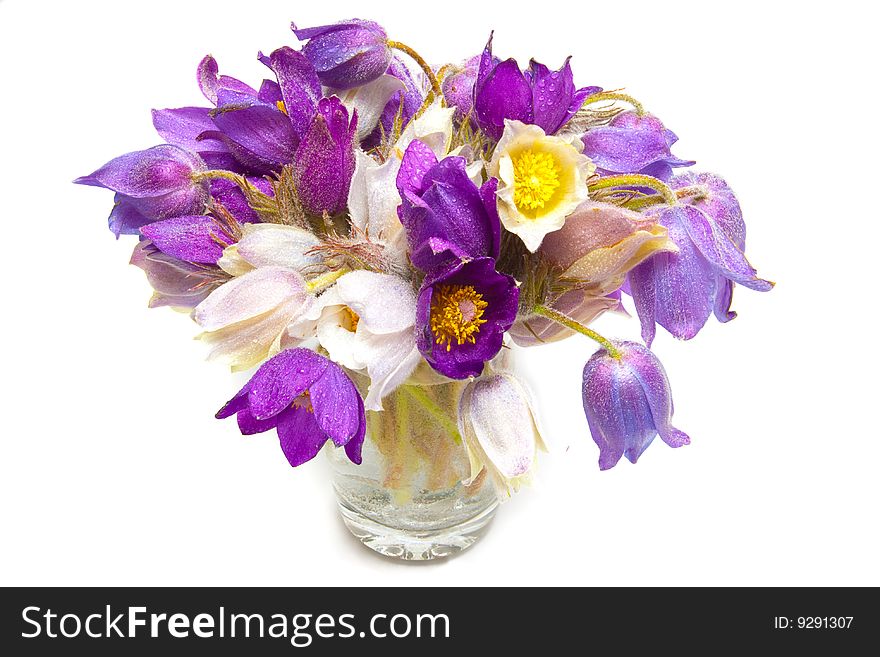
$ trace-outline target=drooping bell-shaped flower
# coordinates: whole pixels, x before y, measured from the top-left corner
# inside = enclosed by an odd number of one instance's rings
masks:
[[[300,41],[308,41],[302,49],[303,55],[312,63],[322,84],[335,89],[348,89],[366,84],[384,74],[390,63],[392,55],[385,30],[376,22],[358,19],[352,19],[329,25],[307,28],[298,28],[292,23],[293,32]]]
[[[158,220],[184,215],[201,214],[208,199],[207,183],[197,181],[195,174],[205,170],[205,164],[198,156],[173,145],[160,145],[141,151],[132,152],[115,158],[89,175],[77,178],[74,183],[106,188],[116,192],[114,207],[109,219],[109,227],[114,234],[137,234],[142,226]]]
[[[509,373],[496,373],[474,380],[466,385],[459,403],[459,431],[464,440],[470,462],[470,478],[464,483],[471,483],[485,467],[502,499],[518,489],[520,485],[528,480],[535,463],[538,449],[546,450],[539,429],[531,400],[531,395],[522,382]]]
[[[290,464],[295,467],[313,459],[329,439],[337,447],[343,447],[349,459],[356,464],[361,464],[361,453],[366,427],[364,406],[357,389],[341,368],[329,359],[306,349],[298,348],[283,351],[264,363],[244,386],[216,415],[219,420],[236,414],[241,434],[250,435],[276,429],[282,449]]]
[[[616,116],[608,125],[590,129],[583,136],[584,152],[595,164],[600,174],[605,175],[632,173],[641,173],[666,181],[672,176],[673,168],[691,166],[696,162],[689,160],[683,160],[672,155],[671,148],[678,138],[673,132],[665,128],[662,122],[653,115],[639,115],[631,110]]]
[[[476,121],[482,131],[494,139],[500,139],[507,119],[537,125],[548,135],[555,134],[576,114],[588,96],[602,90],[598,87],[576,88],[568,58],[559,70],[552,71],[544,65],[532,60],[528,69],[524,73],[513,58],[499,62],[492,54],[492,38],[491,35],[481,57],[474,88],[473,110]]]
[[[593,439],[600,449],[599,466],[602,471],[615,466],[623,455],[634,464],[657,435],[670,447],[679,447],[690,443],[689,436],[671,425],[673,407],[669,383],[663,366],[653,353],[642,345],[632,342],[615,342],[614,346],[619,352],[617,359],[603,348],[596,352],[588,361],[583,372],[583,406]]]
[[[397,177],[397,187],[402,201],[397,213],[407,233],[412,264],[425,271],[430,271],[452,260],[464,258],[498,257],[500,245],[500,226],[495,197],[497,180],[491,178],[479,188],[468,175],[464,158],[448,157],[439,162],[433,151],[421,141],[413,140],[406,150]]]
[[[704,201],[667,207],[659,212],[657,221],[668,229],[670,237],[678,248],[677,252],[659,253],[633,269],[628,276],[629,287],[642,325],[642,337],[650,347],[658,323],[679,339],[691,339],[699,332],[713,311],[722,322],[733,319],[730,309],[733,282],[757,291],[769,291],[775,284],[759,277],[743,253],[745,230],[738,204],[726,184],[718,177],[705,174],[701,177],[688,177],[674,185],[695,183],[705,185],[709,202]]]
[[[424,280],[418,296],[416,320],[416,343],[423,357],[437,371],[450,378],[461,379],[479,375],[483,370],[485,362],[493,358],[503,346],[503,333],[510,328],[516,317],[519,293],[515,280],[510,276],[497,272],[493,258],[482,257],[469,260],[458,260],[429,274]]]

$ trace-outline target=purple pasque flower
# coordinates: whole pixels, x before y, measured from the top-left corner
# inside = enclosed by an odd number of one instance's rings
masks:
[[[142,269],[154,291],[149,303],[150,308],[168,306],[176,308],[191,309],[200,304],[213,291],[227,280],[227,276],[217,269],[179,260],[160,251],[146,238],[136,244],[131,257],[130,263]]]
[[[261,61],[275,73],[278,82],[265,81],[259,91],[252,94],[237,89],[230,91],[222,89],[217,92],[218,107],[208,111],[209,124],[206,129],[194,135],[196,126],[178,124],[176,133],[166,128],[165,139],[173,133],[173,139],[202,142],[213,142],[212,148],[220,150],[225,149],[243,171],[258,175],[276,172],[284,165],[292,162],[297,149],[312,125],[322,93],[320,83],[312,66],[302,54],[288,47],[281,47],[267,56],[260,55]]]
[[[476,122],[481,130],[492,138],[499,140],[504,130],[504,120],[509,119],[540,126],[548,136],[554,134],[568,122],[581,107],[588,96],[601,91],[600,87],[575,88],[568,57],[559,70],[553,71],[532,59],[527,70],[521,71],[515,59],[511,58],[500,62],[492,56],[492,35],[489,40],[481,57],[474,88],[473,106]]]
[[[205,164],[198,156],[173,145],[160,145],[141,151],[131,152],[115,158],[90,174],[76,179],[75,183],[106,188],[116,192],[114,207],[109,218],[109,227],[117,237],[121,234],[137,234],[142,226],[158,220],[181,215],[201,213],[208,199],[207,184],[197,181],[194,175],[206,169]]]
[[[482,59],[481,55],[476,55],[463,62],[461,66],[456,68],[443,79],[441,87],[444,96],[449,106],[455,107],[455,119],[461,121],[470,116],[473,110],[474,94],[474,88]],[[498,61],[493,59],[494,64]]]
[[[648,348],[633,342],[613,342],[621,357],[614,358],[603,348],[596,352],[586,363],[583,373],[583,406],[593,439],[600,449],[599,468],[604,471],[616,465],[623,455],[634,464],[657,435],[670,447],[679,447],[690,443],[689,436],[671,425],[673,410],[670,386],[663,365]]]
[[[706,186],[707,200],[666,207],[658,212],[658,223],[667,228],[670,239],[677,245],[679,251],[658,253],[631,270],[628,275],[628,285],[641,321],[643,340],[650,346],[656,331],[655,323],[661,325],[677,338],[686,340],[694,337],[704,325],[713,310],[720,321],[725,322],[736,316],[729,311],[734,282],[756,291],[769,291],[775,284],[760,278],[743,253],[745,229],[738,203],[724,181],[710,174],[688,175],[671,183],[676,187],[697,184]]]
[[[291,23],[292,31],[300,41],[308,40],[301,51],[314,67],[322,84],[340,90],[361,86],[381,76],[388,69],[392,56],[385,30],[376,22],[358,19],[351,19],[330,25],[299,29]]]
[[[654,116],[648,114],[641,116],[631,110],[616,116],[608,125],[591,129],[583,135],[584,153],[595,163],[600,174],[607,175],[630,173],[641,173],[666,181],[671,177],[673,168],[691,166],[696,162],[689,160],[683,160],[672,155],[671,148],[678,138],[671,130],[666,129],[662,122]]]
[[[294,468],[314,458],[328,439],[337,447],[344,447],[347,457],[356,464],[361,464],[361,453],[366,427],[364,404],[355,386],[340,367],[325,357],[302,347],[283,351],[265,362],[239,392],[219,410],[215,417],[222,419],[235,414],[242,434],[249,435],[276,429],[284,454]]]
[[[482,257],[498,258],[500,245],[500,223],[495,196],[498,180],[491,178],[479,188],[467,176],[465,161],[460,157],[448,157],[440,161],[429,147],[419,140],[413,140],[404,154],[396,180],[401,199],[398,214],[406,231],[410,247],[410,258],[413,264],[424,271],[430,271],[452,260]]]
[[[308,212],[319,215],[325,212],[331,215],[339,214],[346,207],[349,190],[355,167],[355,146],[357,126],[357,112],[353,111],[350,121],[348,110],[338,98],[334,96],[319,100],[315,114],[297,149],[293,159],[296,185],[300,201]]]
[[[470,260],[457,260],[427,275],[421,287],[417,301],[416,324],[416,344],[421,354],[434,369],[449,378],[458,379],[479,376],[486,362],[494,357],[502,347],[503,335],[512,325],[516,317],[519,293],[515,280],[511,277],[496,271],[494,258],[480,257]]]

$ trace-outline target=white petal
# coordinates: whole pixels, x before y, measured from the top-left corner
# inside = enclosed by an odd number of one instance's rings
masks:
[[[405,91],[405,84],[399,79],[391,75],[385,74],[372,82],[344,93],[341,99],[350,112],[355,109],[358,114],[357,137],[359,141],[370,134],[378,123],[385,106],[392,96],[398,91]]]
[[[407,381],[421,360],[421,355],[416,347],[412,331],[404,331],[398,334],[378,336],[367,334],[357,336],[359,359],[367,364],[367,372],[371,381],[368,393],[364,401],[366,410],[382,410],[382,399],[402,384]]]
[[[264,267],[252,271],[226,282],[215,290],[193,310],[193,318],[201,327],[208,331],[213,331],[240,322],[245,321],[271,311],[283,304],[291,303],[302,306],[308,297],[303,277],[295,270],[279,267]]]
[[[238,253],[238,248],[237,244],[232,244],[224,249],[222,256],[217,260],[217,265],[227,273],[235,277],[240,276],[254,269],[252,265],[242,258]]]
[[[316,333],[321,345],[327,350],[330,357],[336,363],[353,370],[361,370],[367,365],[359,360],[357,351],[356,334],[347,328],[347,314],[343,306],[331,306],[324,309],[317,323]]]
[[[339,279],[334,287],[341,302],[349,307],[360,317],[360,321],[369,332],[375,334],[395,333],[414,326],[416,309],[416,294],[409,282],[395,275],[360,270],[345,274]]]
[[[319,264],[322,260],[321,256],[305,252],[322,243],[315,235],[303,229],[281,224],[261,223],[263,224],[247,224],[243,226],[243,237],[237,244],[237,254],[254,267],[281,266],[296,269],[302,269],[310,265]]]
[[[434,103],[417,119],[410,122],[406,127],[397,143],[396,148],[401,154],[405,152],[406,148],[414,139],[418,139],[430,147],[439,158],[444,157],[448,152],[452,140],[453,128],[452,119],[456,108],[445,108],[439,101]]]

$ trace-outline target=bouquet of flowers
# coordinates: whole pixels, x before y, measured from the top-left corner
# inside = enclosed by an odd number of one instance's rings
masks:
[[[433,66],[374,22],[354,19],[327,26],[292,29],[302,48],[283,47],[260,57],[268,76],[256,87],[224,74],[210,55],[198,64],[197,80],[207,104],[153,111],[153,123],[164,144],[118,157],[75,182],[110,189],[116,194],[108,225],[115,235],[138,235],[131,262],[143,270],[155,291],[149,305],[185,309],[202,330],[212,358],[226,359],[234,370],[258,369],[217,414],[218,419],[235,415],[243,435],[274,431],[292,467],[313,459],[326,443],[349,481],[373,482],[372,498],[337,483],[341,504],[364,521],[390,522],[375,515],[377,489],[395,509],[421,504],[422,514],[407,527],[427,531],[424,510],[444,490],[458,491],[443,512],[447,521],[464,500],[482,499],[481,513],[529,478],[542,442],[527,386],[515,376],[508,360],[514,347],[531,347],[582,334],[600,345],[583,370],[583,406],[602,469],[612,468],[623,456],[634,463],[657,435],[671,448],[688,444],[688,435],[671,425],[672,402],[665,370],[649,348],[658,324],[680,340],[693,338],[712,314],[723,323],[736,317],[730,308],[735,283],[759,292],[771,289],[744,257],[745,229],[739,204],[725,181],[714,174],[681,172],[695,163],[671,154],[678,137],[630,95],[593,86],[577,87],[568,59],[556,71],[532,59],[527,68],[493,55],[492,36],[481,52],[461,62]],[[605,338],[587,326],[601,313],[622,310],[622,292],[633,299],[645,345]]]

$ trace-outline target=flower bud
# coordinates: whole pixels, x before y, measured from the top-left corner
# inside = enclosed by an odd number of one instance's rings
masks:
[[[363,85],[376,79],[385,73],[391,61],[392,51],[388,45],[386,31],[375,22],[355,19],[330,25],[301,29],[292,24],[293,32],[299,40],[309,41],[302,49],[303,55],[312,63],[322,84],[335,89],[348,89]]]

